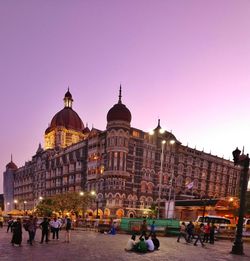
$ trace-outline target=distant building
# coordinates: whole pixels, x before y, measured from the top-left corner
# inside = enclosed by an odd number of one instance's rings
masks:
[[[18,169],[16,165],[14,164],[12,160],[12,155],[11,157],[11,161],[6,165],[6,169],[4,173],[3,174],[3,181],[4,203],[4,207],[5,211],[9,211],[13,209],[14,207],[14,177],[15,173]]]
[[[4,174],[4,192],[7,196],[5,202],[9,202],[12,209],[14,199],[18,200],[17,207],[22,210],[24,201],[27,201],[26,209],[32,209],[39,201],[39,197],[46,197],[56,194],[66,193],[72,191],[96,191],[98,204],[99,214],[107,216],[138,216],[147,214],[150,207],[157,204],[160,193],[162,201],[171,198],[181,199],[188,195],[198,198],[217,198],[238,195],[239,170],[231,161],[182,145],[171,132],[165,131],[161,128],[159,120],[154,132],[150,134],[144,131],[131,126],[131,111],[122,103],[121,88],[120,89],[118,101],[107,113],[107,125],[104,131],[93,128],[89,130],[84,124],[76,112],[72,109],[73,99],[69,89],[64,98],[64,108],[53,116],[50,126],[45,130],[45,143],[44,150],[40,144],[35,155],[20,168],[14,167],[13,162],[9,163]],[[95,216],[96,202],[89,211],[93,211]]]

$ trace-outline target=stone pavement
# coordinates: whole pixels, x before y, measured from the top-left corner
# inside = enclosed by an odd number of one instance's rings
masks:
[[[250,242],[244,243],[245,256],[237,256],[229,253],[233,242],[226,240],[215,241],[215,245],[206,244],[206,248],[203,248],[199,245],[187,244],[182,241],[181,243],[177,243],[175,237],[160,237],[160,250],[152,253],[140,254],[124,251],[124,248],[129,237],[129,235],[119,234],[114,236],[106,235],[91,231],[72,231],[72,239],[70,243],[64,243],[64,231],[61,231],[60,240],[52,240],[47,244],[39,244],[41,232],[38,229],[36,237],[37,242],[32,246],[27,244],[27,232],[23,230],[23,242],[22,247],[16,246],[13,247],[10,243],[11,237],[11,233],[6,233],[6,228],[0,229],[0,261],[81,261],[87,261],[92,260],[96,261],[100,260],[105,261],[116,261],[131,260],[136,261],[140,260],[147,261],[161,260],[186,261],[209,261],[245,261],[250,260]]]

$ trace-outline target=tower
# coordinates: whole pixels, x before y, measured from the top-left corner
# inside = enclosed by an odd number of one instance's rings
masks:
[[[118,103],[113,106],[109,111],[107,115],[107,128],[106,126],[107,134],[106,138],[107,140],[107,145],[106,149],[107,155],[107,163],[105,171],[106,182],[110,184],[115,184],[111,191],[106,191],[106,195],[108,206],[114,215],[118,211],[124,211],[118,208],[123,205],[123,203],[126,198],[126,183],[130,175],[127,171],[127,160],[129,149],[130,126],[131,118],[131,114],[129,110],[122,102],[122,89],[120,85]]]
[[[4,208],[6,212],[11,211],[14,207],[14,173],[16,172],[17,168],[16,164],[14,163],[12,159],[12,154],[11,157],[11,161],[6,165],[6,169],[4,173],[3,174],[3,181],[4,199]]]

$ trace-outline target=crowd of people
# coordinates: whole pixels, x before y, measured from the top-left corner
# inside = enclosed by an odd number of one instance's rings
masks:
[[[70,231],[72,227],[72,223],[70,218],[66,216],[65,218],[59,218],[55,217],[51,219],[44,216],[42,223],[38,224],[38,220],[36,217],[30,216],[28,220],[24,220],[23,224],[20,218],[13,220],[12,218],[8,221],[7,232],[12,231],[12,237],[11,242],[12,246],[17,245],[21,246],[22,243],[23,229],[28,232],[28,238],[27,243],[32,246],[34,242],[36,234],[37,229],[40,228],[41,230],[41,238],[40,243],[43,244],[44,240],[47,244],[51,240],[59,240],[59,232],[62,228],[65,229],[65,242],[70,243]]]
[[[141,224],[140,231],[140,236],[138,241],[136,240],[136,236],[134,233],[128,241],[127,244],[125,248],[126,251],[133,251],[141,253],[152,252],[156,250],[159,250],[160,244],[160,242],[156,235],[155,230],[155,222],[154,220],[150,226],[150,231],[148,231],[148,226],[146,220],[143,220],[143,223]]]
[[[190,221],[187,226],[186,226],[185,222],[182,222],[180,226],[180,231],[177,240],[179,243],[182,236],[185,239],[186,243],[192,243],[193,239],[194,241],[194,245],[197,246],[197,243],[200,242],[200,243],[204,248],[205,244],[203,243],[207,243],[214,244],[214,236],[216,227],[214,223],[210,224],[209,221],[205,226],[202,222],[196,229],[192,221]]]
[[[12,234],[11,244],[21,246],[22,242],[23,228],[28,234],[27,244],[33,245],[37,229],[41,228],[41,237],[40,244],[47,243],[51,240],[59,240],[60,230],[65,229],[65,242],[70,243],[70,232],[72,228],[72,220],[67,216],[64,218],[56,218],[58,217],[50,218],[44,217],[42,222],[38,223],[38,219],[30,215],[29,219],[22,222],[20,218],[13,220],[11,217],[9,221],[8,220],[7,233],[11,230]],[[140,227],[140,233],[137,241],[135,233],[129,239],[125,248],[126,251],[133,251],[141,253],[151,252],[159,249],[160,245],[160,242],[156,235],[156,230],[155,221],[152,221],[151,225],[146,224],[148,223],[144,219]],[[214,223],[201,224],[196,228],[192,221],[191,221],[186,225],[185,221],[181,223],[177,242],[179,242],[183,237],[186,243],[193,243],[196,247],[199,242],[203,247],[207,243],[214,244],[214,236],[216,227]],[[110,231],[106,234],[116,235],[116,229],[115,222],[112,222]],[[149,226],[151,230],[147,230]]]

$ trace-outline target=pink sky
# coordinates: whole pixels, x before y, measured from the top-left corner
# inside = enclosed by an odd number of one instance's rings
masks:
[[[75,101],[73,105],[85,124],[104,130],[106,126],[106,113],[118,99],[118,89],[121,82],[123,88],[123,101],[132,112],[132,126],[146,131],[155,127],[160,116],[162,127],[172,131],[182,143],[213,154],[229,158],[236,146],[245,146],[245,152],[250,152],[250,101],[250,0],[212,0],[208,1],[196,0],[136,0],[112,1],[106,0],[72,1],[61,0],[27,1],[0,1],[0,84],[1,92],[0,115],[1,120],[0,151],[0,172],[4,171],[12,152],[15,163],[20,166],[32,157],[43,138],[44,132],[55,113],[63,107],[63,97],[68,85]],[[3,185],[0,179],[0,193]]]

